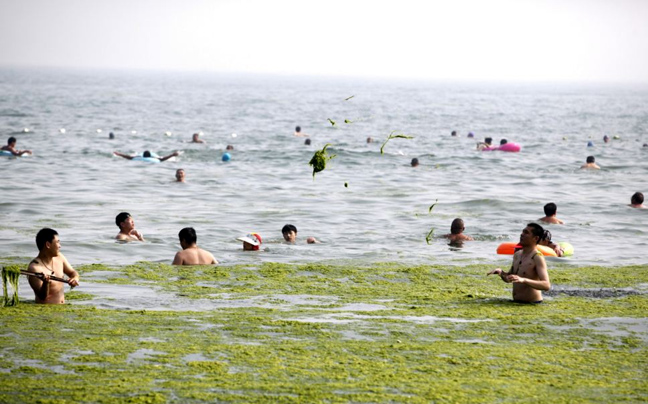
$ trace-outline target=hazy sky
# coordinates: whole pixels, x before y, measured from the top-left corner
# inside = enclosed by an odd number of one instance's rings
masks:
[[[648,0],[437,0],[417,1],[335,0],[319,1],[297,0],[105,0],[0,0],[0,66],[47,66],[64,67],[175,70],[203,70],[225,72],[245,72],[471,80],[563,80],[648,82]]]

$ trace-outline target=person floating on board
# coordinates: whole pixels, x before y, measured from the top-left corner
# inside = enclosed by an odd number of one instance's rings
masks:
[[[124,241],[144,241],[143,235],[137,230],[135,228],[134,220],[128,212],[120,212],[116,217],[116,225],[119,227],[120,231],[116,237],[117,240]]]
[[[64,287],[63,282],[56,282],[49,278],[52,277],[63,278],[65,274],[70,278],[66,281],[72,288],[79,285],[79,275],[77,271],[73,269],[63,254],[60,253],[61,246],[57,231],[49,228],[43,228],[36,234],[36,244],[39,250],[39,255],[30,262],[27,272],[38,274],[40,276],[29,276],[29,283],[35,295],[35,299],[36,303],[50,304],[61,304],[65,303]]]
[[[521,303],[539,303],[543,302],[542,291],[550,291],[551,285],[545,261],[543,255],[537,251],[537,245],[544,235],[544,229],[536,223],[529,223],[523,230],[521,234],[519,243],[522,247],[522,249],[514,253],[511,269],[507,272],[503,271],[501,268],[497,268],[487,273],[487,275],[495,274],[499,276],[504,282],[513,284],[513,301]]]
[[[173,157],[179,156],[180,152],[176,151],[166,156],[162,157],[157,157],[153,155],[150,151],[146,150],[141,155],[129,155],[125,154],[115,151],[112,153],[116,156],[122,157],[126,159],[131,160],[139,158],[143,158],[156,159],[162,162],[167,160]]]
[[[183,250],[176,253],[172,265],[203,265],[218,264],[218,262],[211,253],[198,247],[197,244],[197,236],[195,230],[191,226],[183,229],[178,233],[180,244]]]
[[[7,140],[7,145],[0,147],[0,150],[7,152],[10,152],[12,155],[17,156],[21,156],[25,154],[32,154],[32,150],[19,150],[15,148],[17,141],[15,137],[9,137],[8,142]]]
[[[564,222],[556,217],[557,207],[558,206],[554,203],[547,203],[544,207],[545,217],[538,219],[538,221],[541,221],[546,223],[555,224],[564,224]]]

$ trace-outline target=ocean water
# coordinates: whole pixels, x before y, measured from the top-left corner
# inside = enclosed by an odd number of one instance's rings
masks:
[[[574,84],[494,84],[388,81],[141,72],[41,70],[4,70],[0,70],[0,142],[15,135],[19,148],[33,149],[34,156],[0,159],[0,259],[29,259],[37,254],[34,237],[41,227],[59,230],[63,252],[73,265],[96,263],[123,265],[143,260],[170,263],[179,247],[177,235],[182,227],[195,227],[199,243],[225,265],[270,261],[300,263],[318,261],[359,264],[381,262],[460,265],[470,263],[498,264],[511,258],[494,253],[501,242],[517,240],[524,225],[543,216],[544,203],[555,202],[564,225],[547,225],[556,241],[568,241],[576,247],[574,257],[549,259],[578,266],[646,264],[648,211],[629,208],[630,196],[637,191],[648,193],[648,118],[648,87]],[[130,212],[147,242],[116,244],[115,216],[122,211]],[[443,237],[455,217],[462,217],[475,240],[459,248],[451,247]],[[158,164],[129,161],[112,155],[112,151],[134,153],[148,150],[164,155],[180,149],[180,157]],[[476,152],[475,142],[488,136],[522,144],[520,153]],[[313,179],[309,159],[327,143],[335,158]],[[244,252],[236,238],[253,231],[260,233],[264,241],[263,252]],[[280,229],[288,222],[298,227],[298,245],[284,245]],[[579,169],[588,155],[594,155],[602,170],[594,172]],[[393,130],[415,138],[391,140],[380,153],[381,144]],[[297,124],[311,137],[312,146],[292,134]],[[177,168],[186,169],[187,183],[173,182]],[[207,144],[188,144],[194,132],[202,132]],[[231,162],[220,161],[227,144],[234,145]],[[318,237],[322,244],[306,245],[306,236]],[[420,158],[420,167],[410,167],[412,157]],[[605,144],[602,136],[619,137]],[[434,228],[429,244],[425,236]]]

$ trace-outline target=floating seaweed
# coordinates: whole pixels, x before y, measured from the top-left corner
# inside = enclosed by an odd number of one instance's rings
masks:
[[[347,101],[355,97],[355,95],[352,95],[352,96],[345,98],[344,102],[345,101]]]
[[[430,245],[430,241],[433,235],[435,229],[433,228],[431,228],[431,230],[429,232],[426,236],[426,242],[429,246]],[[434,203],[430,206],[428,210],[428,214],[431,214],[431,212],[438,202],[438,199],[436,199]]]
[[[315,152],[312,158],[309,163],[313,168],[313,179],[315,176],[315,174],[325,169],[326,167],[326,162],[331,159],[335,157],[336,155],[329,156],[326,150],[328,146],[331,146],[331,144],[326,144],[323,149]]]
[[[432,210],[436,205],[438,201],[438,199],[436,199],[435,202],[436,203],[434,203],[430,206],[428,210],[428,214],[430,214]]]
[[[326,119],[332,124],[330,125],[335,126],[336,124],[336,122],[329,118]]]
[[[348,188],[348,182],[345,182],[344,185],[345,188]]]
[[[388,141],[392,139],[398,138],[411,139],[415,137],[411,136],[402,134],[398,134],[394,135],[394,132],[396,131],[392,131],[388,137],[382,145],[380,149],[380,153],[383,154],[384,154],[384,148]]]
[[[353,122],[353,121],[346,119],[344,121],[345,124],[352,124]]]
[[[4,298],[3,303],[3,307],[11,306],[15,306],[19,303],[18,290],[18,282],[20,274],[20,270],[19,267],[11,265],[13,266],[7,266],[2,269],[2,278]],[[13,296],[9,297],[8,291],[7,284],[10,284],[13,289]]]

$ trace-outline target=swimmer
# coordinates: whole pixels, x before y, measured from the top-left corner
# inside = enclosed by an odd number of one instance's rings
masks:
[[[0,147],[0,150],[7,151],[11,152],[12,155],[17,156],[21,156],[25,154],[32,154],[32,150],[19,150],[15,148],[17,141],[15,137],[9,137],[7,143],[7,145]]]
[[[644,200],[644,196],[642,192],[637,192],[631,196],[631,204],[628,206],[635,208],[642,209],[646,209],[647,207],[643,205]]]
[[[413,158],[411,161],[411,166],[413,167],[417,167],[419,166],[419,162],[418,158]]]
[[[261,244],[262,244],[262,240],[261,236],[257,233],[251,233],[245,236],[235,239],[243,242],[243,251],[258,251]]]
[[[487,137],[484,142],[479,142],[477,145],[477,150],[488,150],[492,149],[492,139],[491,137]]]
[[[306,134],[301,132],[301,128],[300,126],[296,126],[294,134],[294,136],[299,137],[307,137],[310,136]]]
[[[487,273],[487,275],[495,274],[499,276],[504,282],[513,284],[513,301],[523,303],[539,303],[543,302],[542,291],[550,291],[551,285],[545,261],[543,255],[537,251],[537,245],[544,235],[544,229],[539,225],[535,223],[530,223],[522,230],[519,243],[523,248],[513,254],[513,262],[509,272],[505,272],[501,268],[497,268]]]
[[[120,231],[116,237],[117,240],[124,241],[145,241],[141,233],[135,229],[134,220],[128,212],[120,212],[116,217],[116,225],[119,227]]]
[[[291,244],[295,244],[297,235],[297,229],[294,225],[290,224],[286,224],[282,229],[282,234],[285,241]],[[313,244],[320,242],[313,237],[309,237],[305,240],[309,244]]]
[[[504,145],[508,143],[507,140],[508,139],[501,139],[500,142],[500,146]]]
[[[115,139],[115,136],[113,132],[110,132],[109,135],[109,139]]]
[[[610,137],[608,135],[604,135],[603,139],[604,143],[609,143],[610,141]]]
[[[558,244],[552,242],[552,236],[550,231],[549,230],[545,230],[543,236],[539,242],[538,241],[538,245],[540,245],[548,247],[554,250],[556,254],[558,257],[562,257],[564,253],[564,252],[563,248]]]
[[[36,303],[50,304],[61,304],[65,303],[64,286],[62,282],[54,282],[50,280],[50,276],[55,276],[61,278],[66,274],[69,278],[67,282],[71,287],[79,286],[79,276],[78,272],[74,270],[65,257],[60,251],[61,246],[58,234],[55,230],[48,228],[43,228],[36,234],[36,243],[39,250],[38,256],[29,263],[28,272],[43,274],[39,277],[29,276],[29,283],[35,295],[35,299]]]
[[[547,203],[544,207],[545,217],[538,219],[538,221],[541,221],[546,223],[555,224],[564,224],[564,222],[556,217],[557,205],[554,203]]]
[[[311,145],[311,139],[305,139],[305,140],[304,144],[307,145]]]
[[[226,147],[226,150],[234,150],[234,146],[230,144],[229,143]]]
[[[375,140],[371,137],[367,137],[366,142],[367,144],[375,142],[373,141]]]
[[[467,136],[469,138],[474,138],[474,134],[473,132],[469,132]]]
[[[192,141],[191,139],[190,143],[202,143],[202,144],[206,143],[206,141],[202,139],[200,139],[200,133],[194,133],[192,136]]]
[[[183,229],[178,233],[180,244],[183,250],[177,253],[174,258],[172,265],[213,265],[218,264],[213,255],[207,251],[202,249],[197,246],[197,236],[195,230],[191,226]]]
[[[452,137],[456,137],[457,136],[457,132],[453,130],[451,133],[451,135]]]
[[[599,170],[600,168],[595,162],[595,157],[593,156],[588,156],[586,159],[586,164],[583,165],[579,168],[584,169],[590,169]]]
[[[470,236],[463,233],[465,229],[464,221],[460,218],[455,218],[451,224],[451,233],[444,236],[444,237],[449,239],[452,242],[473,241],[474,239]]]
[[[177,151],[176,151],[166,156],[162,157],[153,157],[150,151],[146,150],[141,156],[135,155],[128,155],[115,151],[112,153],[116,156],[122,157],[131,160],[137,157],[156,159],[157,159],[161,162],[165,161],[173,157],[179,156],[181,154]]]
[[[181,168],[177,170],[175,175],[176,179],[176,182],[180,182],[184,183],[185,181],[185,173],[184,169]]]

